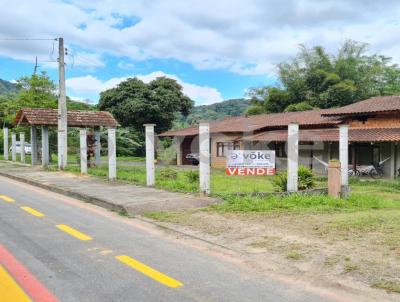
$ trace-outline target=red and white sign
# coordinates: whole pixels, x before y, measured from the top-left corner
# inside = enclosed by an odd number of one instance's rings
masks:
[[[226,170],[226,174],[232,176],[271,176],[275,175],[275,168],[231,168],[227,167]]]
[[[226,175],[251,176],[251,175],[258,176],[270,176],[275,175],[275,151],[271,150],[230,150],[226,159]]]

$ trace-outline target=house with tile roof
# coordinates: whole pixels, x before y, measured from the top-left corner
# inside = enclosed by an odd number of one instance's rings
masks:
[[[249,116],[232,117],[210,122],[211,167],[224,168],[226,163],[225,156],[230,149],[255,150],[276,150],[276,170],[286,170],[287,128],[289,123],[298,123],[300,128],[299,149],[299,157],[300,163],[311,168],[318,173],[325,173],[324,163],[339,157],[339,124],[349,124],[349,160],[353,168],[364,165],[370,165],[386,160],[383,167],[385,175],[389,177],[394,177],[400,167],[400,155],[398,149],[398,142],[400,142],[400,96],[378,96],[343,107],[331,109],[321,109],[298,112],[278,113]],[[174,137],[177,147],[177,165],[192,164],[186,157],[188,153],[198,153],[198,126],[188,127],[188,128],[165,132],[160,134],[161,137]]]

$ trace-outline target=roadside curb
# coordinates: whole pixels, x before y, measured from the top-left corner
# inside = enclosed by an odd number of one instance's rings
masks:
[[[6,177],[17,181],[31,185],[53,192],[61,194],[68,197],[75,198],[79,199],[85,202],[93,204],[112,211],[128,211],[124,206],[114,204],[102,199],[75,192],[70,191],[53,185],[48,185],[40,182],[6,173],[0,171],[0,176]]]

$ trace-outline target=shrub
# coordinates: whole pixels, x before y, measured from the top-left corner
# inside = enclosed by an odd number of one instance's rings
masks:
[[[190,170],[185,172],[185,176],[187,179],[189,183],[197,183],[199,180],[199,172],[194,170]]]
[[[314,187],[315,183],[314,184],[315,178],[315,177],[311,169],[308,168],[304,166],[300,165],[298,171],[298,189],[300,190],[304,190],[309,189]],[[286,191],[287,187],[287,174],[288,173],[284,172],[283,173],[276,175],[273,180],[273,183],[277,190],[282,192]]]
[[[311,169],[308,168],[304,166],[300,165],[298,171],[298,186],[299,190],[304,190],[309,189],[314,187],[314,175]]]
[[[285,172],[278,174],[273,178],[273,184],[277,191],[283,192],[286,191],[287,185],[287,173]]]
[[[160,178],[164,180],[176,180],[178,175],[178,172],[175,170],[169,167],[167,167],[165,168],[160,170]]]

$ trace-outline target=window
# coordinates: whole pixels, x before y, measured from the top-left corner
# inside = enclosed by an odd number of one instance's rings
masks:
[[[275,149],[276,157],[281,158],[283,158],[287,157],[286,151],[285,148],[285,143],[281,142],[277,142],[276,144],[275,142]]]
[[[217,142],[217,157],[225,157],[227,154],[228,150],[238,150],[240,149],[240,145],[239,142],[235,141],[236,142]]]

